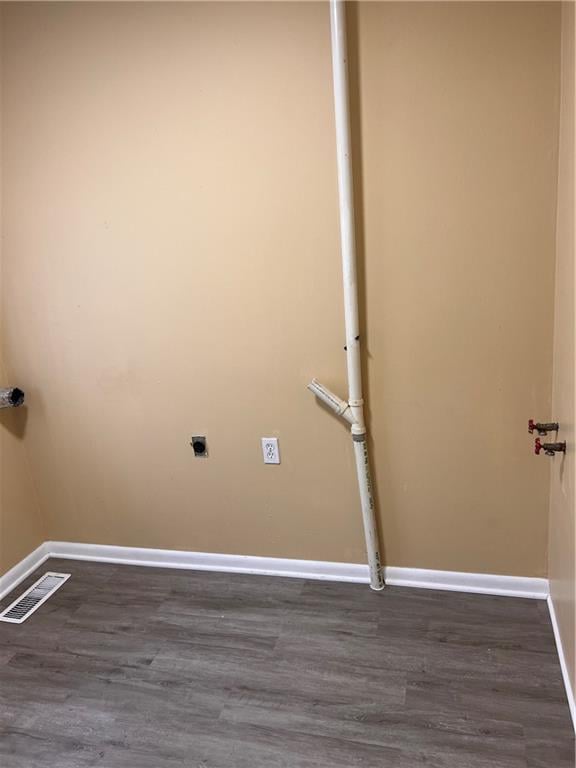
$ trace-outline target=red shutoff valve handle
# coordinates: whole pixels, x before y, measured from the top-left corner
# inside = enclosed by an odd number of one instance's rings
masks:
[[[543,451],[548,456],[553,456],[557,453],[566,453],[566,442],[542,443],[539,438],[535,438],[535,445],[534,452],[537,456]]]
[[[535,423],[533,419],[529,419],[528,424],[528,431],[531,435],[536,430],[540,436],[544,436],[548,434],[548,432],[558,432],[559,428],[559,424],[555,422],[544,423],[536,422]]]

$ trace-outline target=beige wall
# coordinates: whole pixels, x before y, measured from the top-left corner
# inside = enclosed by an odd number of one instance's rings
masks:
[[[304,387],[313,374],[344,394],[345,380],[327,6],[312,4],[5,4],[4,148],[6,341],[11,368],[29,392],[28,451],[51,539],[349,561],[365,558],[351,448],[344,428],[315,403]],[[532,457],[525,419],[549,414],[555,214],[559,14],[554,4],[368,4],[353,9],[353,55],[359,80],[361,130],[366,336],[375,469],[386,561],[394,565],[533,575],[545,575],[548,462]],[[279,434],[283,463],[278,467],[262,466],[259,437]],[[187,444],[191,433],[208,434],[211,458],[195,461]]]
[[[0,410],[0,574],[5,572],[37,547],[46,537],[46,529],[41,517],[32,481],[25,444],[26,427],[28,412],[26,407],[17,410],[5,409]],[[5,369],[2,344],[2,325],[0,321],[0,387],[12,386],[15,382],[10,380]],[[0,300],[2,295],[2,254],[0,250]],[[0,156],[0,175],[3,169]]]
[[[28,462],[24,439],[26,429],[27,413],[25,407],[18,410],[0,410],[0,575],[6,571],[39,546],[47,537],[46,527],[41,517]],[[11,384],[5,373],[0,359],[0,387]]]
[[[549,413],[556,169],[558,8],[550,4],[496,3],[399,4],[367,3],[359,9],[360,116],[362,129],[370,396],[389,562],[399,565],[541,575],[545,573],[547,484],[547,466],[532,455],[525,422],[532,413]]]
[[[576,621],[575,570],[575,484],[574,415],[575,381],[574,291],[575,269],[574,182],[575,162],[574,145],[575,125],[574,121],[575,81],[574,75],[575,59],[574,52],[575,21],[574,4],[564,3],[562,18],[562,46],[561,69],[562,84],[558,194],[558,208],[554,358],[553,414],[562,425],[562,438],[567,440],[567,453],[564,461],[554,461],[551,480],[549,551],[549,573],[551,592],[573,690],[576,691],[576,662],[575,625]]]

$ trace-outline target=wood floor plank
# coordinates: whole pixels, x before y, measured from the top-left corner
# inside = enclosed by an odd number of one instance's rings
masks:
[[[573,734],[550,622],[542,603],[536,601],[401,588],[375,593],[364,585],[51,560],[21,585],[21,592],[47,569],[71,572],[73,577],[23,625],[0,624],[0,765],[4,768],[384,768],[574,768]]]

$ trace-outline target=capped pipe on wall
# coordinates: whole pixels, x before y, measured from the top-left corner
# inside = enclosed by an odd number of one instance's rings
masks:
[[[375,514],[375,507],[368,452],[367,433],[364,417],[361,372],[361,355],[358,306],[357,277],[350,128],[345,5],[342,0],[330,0],[330,16],[338,181],[340,232],[343,280],[348,387],[348,401],[343,400],[314,379],[308,386],[315,396],[350,424],[354,450],[371,586],[375,590],[381,590],[384,586]]]

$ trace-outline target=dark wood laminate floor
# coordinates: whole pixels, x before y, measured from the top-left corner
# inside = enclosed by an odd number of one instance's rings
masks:
[[[167,570],[52,560],[39,569],[72,572],[73,577],[23,625],[0,624],[0,767],[10,768],[338,768],[574,768],[573,734],[546,604],[537,601],[398,588],[375,594],[365,586],[255,576]]]

